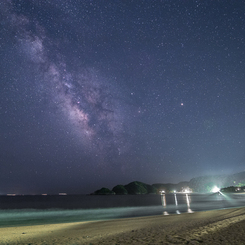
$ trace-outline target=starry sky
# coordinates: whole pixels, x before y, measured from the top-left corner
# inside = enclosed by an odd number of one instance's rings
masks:
[[[118,184],[126,184],[135,180],[141,181],[149,184],[188,181],[192,178],[204,175],[237,173],[245,169],[245,1],[222,0],[208,1],[172,0],[36,0],[6,0],[0,2],[0,78],[0,193],[33,194],[66,192],[73,194],[87,194],[103,187],[111,188]]]

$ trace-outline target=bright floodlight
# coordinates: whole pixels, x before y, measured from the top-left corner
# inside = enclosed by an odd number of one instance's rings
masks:
[[[216,186],[215,185],[211,191],[211,192],[215,193],[221,191],[219,190],[221,189]]]

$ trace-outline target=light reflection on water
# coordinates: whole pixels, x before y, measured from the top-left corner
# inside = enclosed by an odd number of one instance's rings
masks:
[[[187,194],[180,194],[179,197],[183,199],[183,196],[185,196],[186,209],[183,204],[179,207],[178,203],[178,198],[176,193],[173,194],[174,198],[174,205],[172,204],[169,205],[170,210],[173,211],[174,208],[176,214],[181,214],[181,213],[182,212],[193,213],[194,213],[191,208],[190,206],[191,202],[191,198],[190,194],[186,193]],[[167,204],[166,195],[165,193],[161,193],[161,198],[162,204],[164,211],[163,210],[163,215],[169,215],[169,212],[167,210]],[[171,201],[171,195],[168,195],[168,197]],[[180,211],[179,208],[182,208],[181,209],[181,212]]]
[[[174,196],[176,208],[178,207],[178,205],[177,196],[175,192],[174,195]],[[176,214],[181,214],[179,210],[177,208],[176,210]]]
[[[193,213],[193,212],[190,207],[191,197],[187,194],[186,193],[186,197],[187,207],[188,208],[187,211],[189,213]]]
[[[167,205],[166,202],[166,198],[165,193],[162,193],[161,195],[162,205],[164,209],[163,214],[164,215],[169,215],[169,213],[165,210]]]

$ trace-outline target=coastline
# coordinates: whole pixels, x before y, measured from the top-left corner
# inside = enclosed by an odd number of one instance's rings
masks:
[[[190,214],[186,213],[179,215],[163,215],[132,218],[117,219],[113,220],[69,223],[53,224],[30,226],[24,226],[0,228],[1,245],[8,244],[91,244],[197,244],[201,243],[206,244],[245,244],[245,207],[237,208],[197,212]]]

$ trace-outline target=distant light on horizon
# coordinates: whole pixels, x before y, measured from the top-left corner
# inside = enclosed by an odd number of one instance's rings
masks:
[[[216,193],[220,191],[220,190],[221,189],[216,186],[214,186],[211,191],[211,192]]]
[[[185,188],[185,190],[184,188],[182,192],[185,193],[192,193],[192,189],[191,189],[188,187]]]

